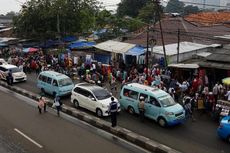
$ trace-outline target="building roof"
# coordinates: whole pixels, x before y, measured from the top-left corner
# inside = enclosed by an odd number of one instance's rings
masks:
[[[137,45],[133,44],[121,42],[110,40],[107,41],[103,42],[96,45],[94,47],[98,49],[110,52],[117,53],[124,53],[128,51]]]
[[[180,45],[179,54],[193,51],[202,49],[210,47],[215,47],[219,46],[217,44],[209,45],[205,45],[196,43],[188,42],[181,42]],[[176,55],[177,53],[177,45],[178,47],[177,43],[173,43],[175,44],[171,44],[165,45],[165,48],[167,56],[169,56]],[[164,54],[163,50],[163,46],[156,46],[154,47],[153,48],[153,53],[160,54]]]
[[[218,50],[218,52],[213,53],[205,58],[207,59],[205,60],[210,61],[221,62],[226,63],[230,63],[230,50],[228,49],[224,49],[224,48],[220,50]]]
[[[199,24],[205,26],[210,26],[220,24],[227,24],[230,20],[230,12],[200,12],[202,13],[192,14],[184,18],[190,22],[194,23],[195,24]]]
[[[199,26],[180,17],[175,17],[177,18],[166,18],[161,21],[162,25],[162,29],[164,38],[164,43],[167,44],[177,43],[178,41],[178,29],[180,29],[180,41],[184,41],[197,43],[206,44],[228,44],[230,43],[230,39],[221,36],[228,35],[230,35],[230,27],[226,26],[224,23],[216,25],[206,26]],[[146,46],[147,34],[146,30],[144,29],[143,29],[134,33],[133,33],[132,37],[128,38],[125,42],[139,45]],[[152,38],[156,39],[157,46],[158,45],[162,45],[162,41],[161,37],[159,24],[156,24],[154,30],[156,31],[152,32],[148,32],[150,33],[150,39]]]

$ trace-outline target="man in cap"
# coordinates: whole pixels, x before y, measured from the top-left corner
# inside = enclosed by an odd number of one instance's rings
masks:
[[[140,102],[138,104],[139,113],[141,122],[145,121],[144,120],[144,116],[145,108],[144,109],[145,105],[145,101],[143,96],[140,96]]]

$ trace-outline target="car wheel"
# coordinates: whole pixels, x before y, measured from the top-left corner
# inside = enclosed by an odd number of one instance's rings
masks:
[[[103,115],[102,111],[100,110],[102,109],[96,109],[96,114],[98,117],[102,117]]]
[[[79,108],[79,102],[76,100],[74,100],[73,103],[75,107],[75,108]]]
[[[165,127],[167,124],[166,120],[164,118],[160,117],[158,120],[158,124],[162,127]]]
[[[135,111],[133,107],[131,106],[129,106],[127,110],[128,110],[128,113],[133,114],[135,114]]]

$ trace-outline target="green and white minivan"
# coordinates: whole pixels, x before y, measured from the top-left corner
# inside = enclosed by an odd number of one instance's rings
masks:
[[[120,97],[119,101],[121,105],[121,107],[128,111],[129,113],[134,114],[136,113],[139,114],[138,106],[139,100],[141,96],[144,97],[145,101],[145,116],[158,122],[160,126],[164,127],[167,126],[175,125],[181,123],[183,123],[185,119],[185,111],[182,106],[174,101],[174,100],[169,94],[162,90],[148,86],[136,83],[131,83],[123,86],[121,91],[120,93]]]
[[[71,79],[67,76],[63,74],[53,71],[42,71],[39,75],[37,81],[37,86],[42,92],[47,93],[51,95],[56,96],[54,95],[61,96],[70,95],[72,90],[74,86],[74,85]]]

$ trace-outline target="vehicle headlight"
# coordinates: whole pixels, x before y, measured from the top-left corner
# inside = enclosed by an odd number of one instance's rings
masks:
[[[174,115],[174,113],[172,112],[167,112],[164,114],[169,115]]]

